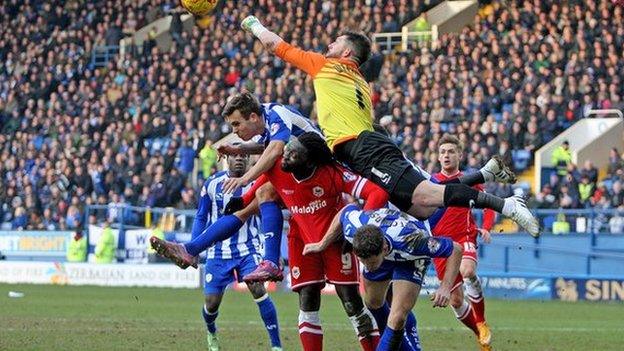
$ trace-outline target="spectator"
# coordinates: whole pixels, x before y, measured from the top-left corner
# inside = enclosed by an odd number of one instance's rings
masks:
[[[580,172],[581,176],[586,176],[589,180],[589,182],[595,186],[597,184],[598,180],[598,171],[594,166],[591,160],[586,160],[584,163],[583,168]]]
[[[77,229],[68,246],[66,257],[68,262],[85,262],[87,256],[88,246],[86,238],[83,235],[81,229]]]
[[[178,158],[179,158],[178,168],[186,177],[193,171],[195,155],[195,151],[192,146],[194,145],[190,139],[186,141],[185,145],[180,148],[178,152],[179,154]]]
[[[99,238],[94,251],[96,263],[113,263],[115,259],[115,254],[116,248],[114,235],[109,222],[105,222],[104,227]]]
[[[622,190],[622,183],[619,181],[615,181],[612,186],[612,191],[609,197],[610,197],[610,207],[613,208],[617,208],[623,205],[624,203],[624,193]]]
[[[571,153],[569,149],[569,143],[566,139],[562,144],[554,150],[552,154],[551,161],[552,165],[557,168],[557,174],[561,177],[565,176],[568,172],[567,171],[568,164],[570,164],[572,159]]]
[[[199,154],[201,165],[202,178],[207,179],[213,172],[213,170],[216,165],[217,161],[217,155],[218,157],[217,151],[212,148],[212,140],[208,139]]]
[[[590,198],[593,194],[594,188],[594,184],[590,182],[590,178],[586,175],[582,175],[581,181],[578,186],[580,201],[582,205],[587,207],[591,205],[590,200]]]

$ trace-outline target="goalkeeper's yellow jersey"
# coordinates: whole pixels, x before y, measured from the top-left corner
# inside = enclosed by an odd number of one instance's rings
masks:
[[[276,48],[275,52],[277,56],[290,63],[312,76],[315,89],[319,124],[325,136],[328,145],[333,150],[336,145],[349,140],[355,139],[362,131],[373,131],[372,114],[372,103],[369,85],[362,76],[354,62],[350,60],[327,58],[321,54],[302,50],[282,41]]]

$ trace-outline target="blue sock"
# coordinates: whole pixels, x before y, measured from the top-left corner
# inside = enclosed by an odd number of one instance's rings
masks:
[[[206,324],[208,332],[212,334],[216,333],[216,326],[215,321],[218,316],[218,310],[213,313],[211,313],[207,312],[205,305],[202,308],[202,315]]]
[[[404,330],[403,329],[399,330],[394,330],[387,325],[382,335],[376,351],[383,351],[398,350],[402,342]]]
[[[281,347],[281,343],[276,309],[271,299],[268,295],[266,295],[262,297],[261,296],[260,301],[256,300],[260,313],[262,319],[268,332],[272,347]]]
[[[225,240],[233,235],[242,227],[243,223],[239,218],[233,215],[227,215],[220,218],[206,229],[203,233],[184,245],[188,253],[194,256],[198,255],[209,247],[213,245],[217,242]]]
[[[275,200],[270,202],[266,202],[259,205],[261,219],[261,230],[265,236],[265,251],[264,258],[271,261],[279,266],[280,248],[283,225],[283,216],[280,208]]]
[[[377,309],[375,309],[369,308],[369,309],[373,315],[378,325],[378,327],[380,331],[385,329],[386,328],[388,316],[389,316],[390,308],[387,302],[386,303],[385,301],[383,306]]]
[[[417,328],[417,321],[415,315],[410,311],[407,316],[404,328],[403,346],[402,349],[420,351],[421,347],[418,333]]]

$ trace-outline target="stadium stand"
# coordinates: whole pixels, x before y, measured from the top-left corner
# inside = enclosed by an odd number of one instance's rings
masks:
[[[0,3],[0,221],[4,229],[72,229],[85,224],[84,207],[91,204],[126,204],[155,207],[194,208],[195,188],[190,176],[200,151],[208,140],[215,142],[230,131],[219,115],[229,93],[240,88],[254,91],[263,100],[292,104],[315,119],[314,91],[302,73],[264,54],[261,47],[237,27],[241,19],[259,9],[272,15],[265,24],[293,43],[307,49],[320,50],[344,26],[368,32],[395,31],[425,9],[422,1],[227,1],[208,28],[182,31],[176,25],[173,46],[164,52],[150,40],[97,68],[90,63],[97,47],[118,45],[118,41],[174,9],[176,1],[127,2],[122,0],[47,2],[10,0]],[[431,172],[436,168],[436,141],[444,132],[457,133],[466,146],[466,168],[477,168],[497,152],[520,172],[531,163],[532,152],[594,108],[624,108],[624,21],[622,9],[605,0],[564,3],[555,1],[537,0],[490,4],[479,18],[459,34],[444,34],[436,42],[411,52],[390,54],[384,61],[379,79],[372,83],[376,118],[384,121],[391,136],[415,162]],[[533,198],[537,206],[544,208],[599,206],[611,208],[622,206],[621,183],[624,179],[624,156],[614,149],[607,179],[598,179],[590,164],[579,170],[571,163],[565,176],[556,177]],[[498,195],[509,194],[512,188],[490,185],[490,191]]]

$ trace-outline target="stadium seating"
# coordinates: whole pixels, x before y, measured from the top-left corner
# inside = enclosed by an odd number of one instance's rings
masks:
[[[321,51],[340,30],[347,27],[371,33],[395,29],[421,12],[408,1],[224,1],[222,9],[207,29],[176,33],[173,47],[165,53],[149,42],[98,68],[90,65],[95,47],[119,44],[119,40],[175,8],[177,1],[124,2],[117,0],[61,2],[9,1],[0,4],[0,221],[6,229],[70,229],[84,224],[84,206],[91,204],[124,203],[142,206],[192,208],[195,187],[179,159],[190,147],[196,156],[207,140],[217,141],[230,130],[219,115],[227,96],[235,89],[251,89],[263,100],[292,104],[315,119],[314,91],[305,75],[263,53],[261,46],[237,28],[241,19],[259,8],[270,15],[265,24],[289,41],[304,48]],[[606,0],[571,3],[542,0],[531,2],[508,2],[509,8],[495,2],[488,14],[458,34],[442,35],[437,45],[386,57],[379,79],[372,83],[376,119],[389,115],[394,137],[414,160],[430,172],[436,169],[435,143],[444,131],[457,133],[466,144],[466,166],[477,168],[496,152],[510,159],[518,170],[528,167],[533,151],[585,114],[589,108],[624,108],[624,21],[621,8]],[[608,176],[609,182],[624,178],[623,159],[616,150]],[[553,188],[559,204],[578,195],[577,183],[564,179],[571,193],[559,195],[560,184]],[[397,23],[385,22],[388,15]],[[499,146],[505,140],[508,150]]]

